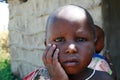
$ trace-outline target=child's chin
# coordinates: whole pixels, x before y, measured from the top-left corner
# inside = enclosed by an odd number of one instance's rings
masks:
[[[72,75],[80,73],[79,72],[77,69],[73,68],[68,68],[65,70],[67,74]]]

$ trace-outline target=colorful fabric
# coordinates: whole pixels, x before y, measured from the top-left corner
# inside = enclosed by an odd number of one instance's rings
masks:
[[[49,74],[46,68],[44,67],[42,67],[32,72],[26,76],[23,80],[50,80]]]
[[[105,56],[101,55],[98,53],[97,53],[93,55],[93,58],[99,57],[97,58],[103,59],[108,62],[109,62],[107,58]]]
[[[88,67],[96,70],[108,72],[111,76],[112,72],[112,71],[106,59],[104,59],[106,58],[101,55],[97,54],[95,55],[94,56],[91,62]]]

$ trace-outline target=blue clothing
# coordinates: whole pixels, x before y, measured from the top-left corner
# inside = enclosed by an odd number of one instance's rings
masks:
[[[104,56],[99,54],[100,53],[95,53],[93,56],[93,58],[97,57],[101,59],[105,59],[104,60],[108,62],[106,63],[109,63],[108,59]]]

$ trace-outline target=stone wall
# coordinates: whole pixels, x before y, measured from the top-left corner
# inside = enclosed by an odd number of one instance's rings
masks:
[[[99,25],[100,26],[102,26],[102,19],[101,0],[8,0],[10,12],[9,32],[10,47],[11,61],[11,68],[13,73],[18,76],[22,78],[27,74],[36,68],[43,65],[41,57],[44,49],[45,48],[43,42],[44,44],[44,38],[45,26],[47,18],[52,11],[61,6],[68,4],[75,4],[80,5],[84,7],[90,12],[94,19],[95,23]]]

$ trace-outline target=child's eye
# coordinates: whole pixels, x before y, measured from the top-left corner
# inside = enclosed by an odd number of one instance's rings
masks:
[[[62,37],[59,37],[54,40],[56,42],[64,42],[66,40]]]
[[[83,42],[87,40],[84,38],[77,38],[77,42]]]

